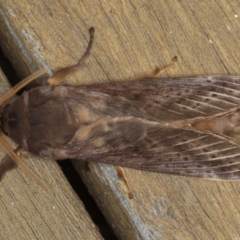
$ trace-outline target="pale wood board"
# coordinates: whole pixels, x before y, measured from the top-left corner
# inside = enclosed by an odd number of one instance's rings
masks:
[[[75,63],[84,51],[87,45],[88,37],[88,28],[93,25],[96,29],[95,40],[91,56],[83,70],[71,78],[74,83],[83,84],[102,82],[127,80],[140,74],[152,72],[156,66],[163,66],[168,63],[173,56],[177,55],[179,60],[176,66],[163,75],[163,77],[175,77],[209,75],[240,75],[240,71],[238,62],[240,55],[239,49],[240,25],[240,6],[238,1],[197,1],[172,1],[162,0],[142,1],[138,0],[128,1],[79,1],[75,0],[67,1],[36,1],[25,0],[19,1],[3,0],[0,4],[0,18],[1,42],[5,52],[22,78],[38,68],[47,66],[60,67]],[[128,200],[125,187],[118,179],[112,166],[92,164],[90,173],[83,170],[80,161],[74,161],[75,165],[109,222],[120,239],[240,239],[240,217],[238,204],[240,182],[219,182],[131,170],[126,170],[126,174],[134,191],[134,200]],[[52,165],[48,164],[45,171],[55,172]],[[19,191],[27,187],[22,185]],[[31,195],[31,187],[27,192]],[[33,168],[42,168],[37,165]]]

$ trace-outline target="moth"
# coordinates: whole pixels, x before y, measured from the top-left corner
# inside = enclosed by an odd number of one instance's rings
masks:
[[[26,165],[18,155],[26,153],[56,160],[69,159],[76,159],[94,162],[99,162],[137,169],[172,174],[214,179],[240,180],[240,77],[228,76],[215,76],[169,79],[152,78],[113,83],[96,84],[85,86],[72,86],[64,84],[64,80],[67,75],[80,69],[89,55],[93,41],[94,29],[90,27],[90,39],[87,50],[77,64],[60,70],[47,80],[46,85],[26,91],[14,101],[1,108],[1,131],[19,145],[19,147],[15,152],[1,135],[0,141],[4,148],[8,151],[9,157],[5,158],[1,165],[0,175],[19,164],[29,171],[34,177],[38,178]],[[48,70],[43,70],[26,79],[4,96],[0,102],[0,107],[20,89],[35,78]]]

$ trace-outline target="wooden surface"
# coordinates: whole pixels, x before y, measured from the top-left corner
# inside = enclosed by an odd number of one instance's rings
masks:
[[[239,47],[240,29],[239,2],[235,0],[231,1],[176,1],[159,0],[145,1],[136,0],[130,1],[49,1],[45,0],[36,1],[24,0],[18,1],[2,0],[0,4],[0,40],[2,48],[22,78],[35,70],[47,66],[60,67],[75,63],[86,49],[88,38],[88,28],[93,25],[96,29],[95,40],[91,56],[83,70],[70,79],[73,83],[84,84],[126,80],[143,73],[149,73],[157,66],[161,67],[169,63],[172,57],[178,55],[179,61],[176,66],[163,75],[175,77],[207,75],[240,75],[239,62],[240,56]],[[117,235],[120,239],[240,239],[239,182],[220,182],[160,174],[127,169],[125,171],[134,193],[134,200],[128,200],[125,186],[118,179],[113,167],[108,165],[90,164],[91,173],[84,171],[81,162],[75,160],[74,163],[78,171]],[[62,176],[59,170],[52,161],[31,162],[31,166],[55,188],[55,197],[50,193],[41,194],[38,185],[26,177],[20,177],[17,170],[8,174],[1,184],[1,218],[0,233],[5,234],[11,239],[17,239],[18,234],[33,233],[36,239],[43,239],[44,234],[52,234],[51,239],[65,239],[67,238],[54,233],[77,234],[90,225],[81,218],[81,205]],[[74,218],[74,225],[68,225],[68,231],[58,226],[51,226],[51,230],[46,227],[57,221],[70,223]],[[37,220],[41,217],[45,225],[38,226]],[[53,208],[61,198],[61,210],[57,207]],[[48,217],[54,217],[54,220],[47,222]],[[68,239],[76,239],[72,234]],[[15,225],[7,224],[11,220]],[[53,213],[57,208],[60,213]],[[82,232],[89,239],[88,233]],[[72,208],[69,212],[67,204]],[[12,206],[13,201],[17,209]],[[28,216],[32,217],[30,222]]]

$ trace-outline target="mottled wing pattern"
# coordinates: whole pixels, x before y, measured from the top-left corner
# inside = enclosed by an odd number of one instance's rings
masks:
[[[139,109],[144,109],[146,112],[160,120],[169,122],[170,121],[196,117],[201,116],[207,116],[223,112],[239,105],[240,101],[240,77],[236,76],[223,76],[219,77],[209,76],[207,77],[177,78],[175,79],[153,79],[138,81],[121,82],[109,84],[100,84],[85,86],[86,90],[94,90],[98,92],[105,93],[111,96],[118,96],[132,101],[138,104]]]
[[[112,101],[113,107],[116,111],[114,114],[109,113],[110,119],[102,124],[102,126],[93,130],[86,138],[76,139],[65,147],[66,154],[70,157],[92,161],[96,161],[125,166],[138,169],[216,179],[240,179],[240,150],[239,145],[235,140],[225,136],[220,136],[216,134],[186,129],[166,127],[165,123],[191,118],[215,116],[239,108],[240,98],[240,77],[199,77],[197,78],[171,79],[161,80],[163,79],[126,82],[86,86],[80,88],[86,92],[93,93],[105,101],[109,112],[110,101]],[[128,103],[128,108],[134,110],[138,109],[142,114],[132,116],[130,111],[123,111],[125,103]],[[115,121],[120,114],[121,120]],[[121,114],[117,111],[119,106]],[[130,121],[127,117],[133,117]]]

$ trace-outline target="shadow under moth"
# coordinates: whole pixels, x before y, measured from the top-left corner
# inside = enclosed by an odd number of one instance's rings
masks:
[[[56,160],[73,159],[105,163],[143,170],[213,179],[240,180],[240,77],[228,76],[219,76],[167,79],[151,78],[159,72],[158,69],[148,80],[147,78],[124,82],[97,84],[85,86],[71,86],[63,84],[65,77],[69,74],[81,68],[89,55],[92,46],[94,29],[90,27],[90,39],[87,50],[77,64],[59,70],[49,78],[44,86],[34,88],[16,97],[16,100],[1,109],[1,131],[8,136],[20,146],[14,152],[5,139],[1,135],[0,142],[10,155],[3,160],[0,169],[0,175],[18,165],[22,166],[32,175],[39,180],[38,176],[33,173],[20,158],[21,154],[26,153]],[[20,89],[34,79],[48,70],[44,70],[36,73],[23,81],[4,96],[0,102],[0,107]]]

